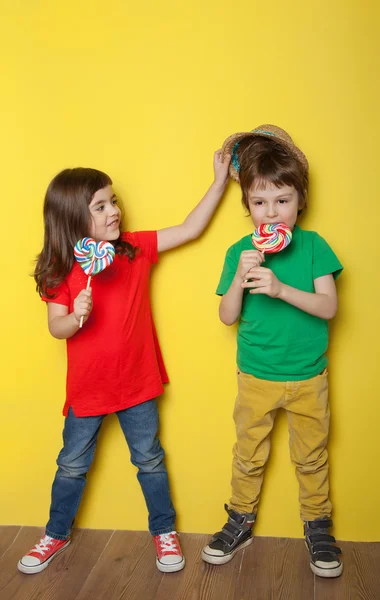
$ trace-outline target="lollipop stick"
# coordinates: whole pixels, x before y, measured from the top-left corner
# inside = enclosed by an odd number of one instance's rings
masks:
[[[89,276],[88,278],[87,287],[86,285],[86,290],[89,290],[91,280],[92,276]],[[82,328],[83,324],[83,317],[84,319],[83,315],[80,320],[79,328]]]

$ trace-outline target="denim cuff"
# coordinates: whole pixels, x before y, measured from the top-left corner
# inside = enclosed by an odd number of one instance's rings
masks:
[[[65,540],[69,539],[70,535],[71,534],[66,535],[62,535],[56,534],[46,529],[45,532],[45,534],[55,539],[61,540]]]
[[[174,523],[173,522],[173,526],[171,528],[167,528],[156,531],[157,532],[150,531],[151,535],[154,536],[171,533],[171,532],[176,531]]]

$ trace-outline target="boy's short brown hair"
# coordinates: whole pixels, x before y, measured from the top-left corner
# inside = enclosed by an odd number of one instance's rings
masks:
[[[281,144],[269,138],[256,136],[243,138],[238,144],[237,153],[240,166],[239,174],[239,178],[242,191],[242,203],[249,211],[248,200],[248,193],[253,185],[262,186],[265,182],[269,182],[278,187],[286,185],[294,187],[298,193],[299,209],[299,213],[305,208],[307,199],[308,187],[308,172],[303,166],[300,161]]]

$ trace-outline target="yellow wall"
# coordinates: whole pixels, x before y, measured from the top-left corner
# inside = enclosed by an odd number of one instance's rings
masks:
[[[1,45],[0,144],[2,212],[1,377],[0,451],[2,459],[0,511],[3,524],[42,525],[46,522],[56,454],[60,450],[65,373],[65,344],[48,336],[45,305],[39,301],[29,274],[42,243],[42,201],[47,184],[56,172],[67,166],[94,166],[110,173],[124,201],[129,229],[158,228],[180,222],[204,193],[212,178],[212,154],[229,134],[268,122],[287,128],[310,158],[312,178],[310,208],[302,224],[326,237],[346,267],[339,284],[340,310],[332,329],[330,352],[332,431],[330,449],[335,528],[338,538],[357,540],[380,540],[379,499],[380,418],[377,359],[379,326],[378,240],[379,208],[378,192],[379,100],[378,66],[379,3],[341,0],[314,2],[303,1],[213,0],[202,2],[97,0],[33,1],[1,2]],[[228,499],[233,425],[235,329],[222,326],[217,317],[218,300],[214,293],[227,247],[251,230],[240,206],[239,188],[232,183],[220,209],[202,240],[164,256],[152,279],[154,313],[171,380],[161,404],[163,442],[166,449],[180,531],[213,533],[224,520],[223,502]],[[83,527],[146,529],[146,510],[116,418],[110,417],[104,425],[93,470],[77,524]],[[279,418],[256,531],[260,535],[301,536],[295,476],[289,458],[285,418]]]

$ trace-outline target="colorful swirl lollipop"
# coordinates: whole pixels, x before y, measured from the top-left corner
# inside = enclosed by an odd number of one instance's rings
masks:
[[[112,264],[115,256],[115,248],[111,243],[104,241],[96,242],[93,238],[86,237],[78,241],[74,248],[74,254],[75,258],[85,273],[88,277],[87,288],[88,291],[92,276],[98,274]],[[83,324],[83,315],[80,320],[80,329]]]
[[[288,246],[292,239],[292,232],[288,226],[282,223],[278,223],[274,224],[263,224],[256,228],[252,235],[252,242],[255,248],[261,252],[270,254],[279,252]]]
[[[93,238],[86,237],[78,241],[74,248],[74,256],[87,276],[92,276],[98,274],[112,263],[115,255],[115,250],[113,245],[109,242],[103,241],[97,243]]]

